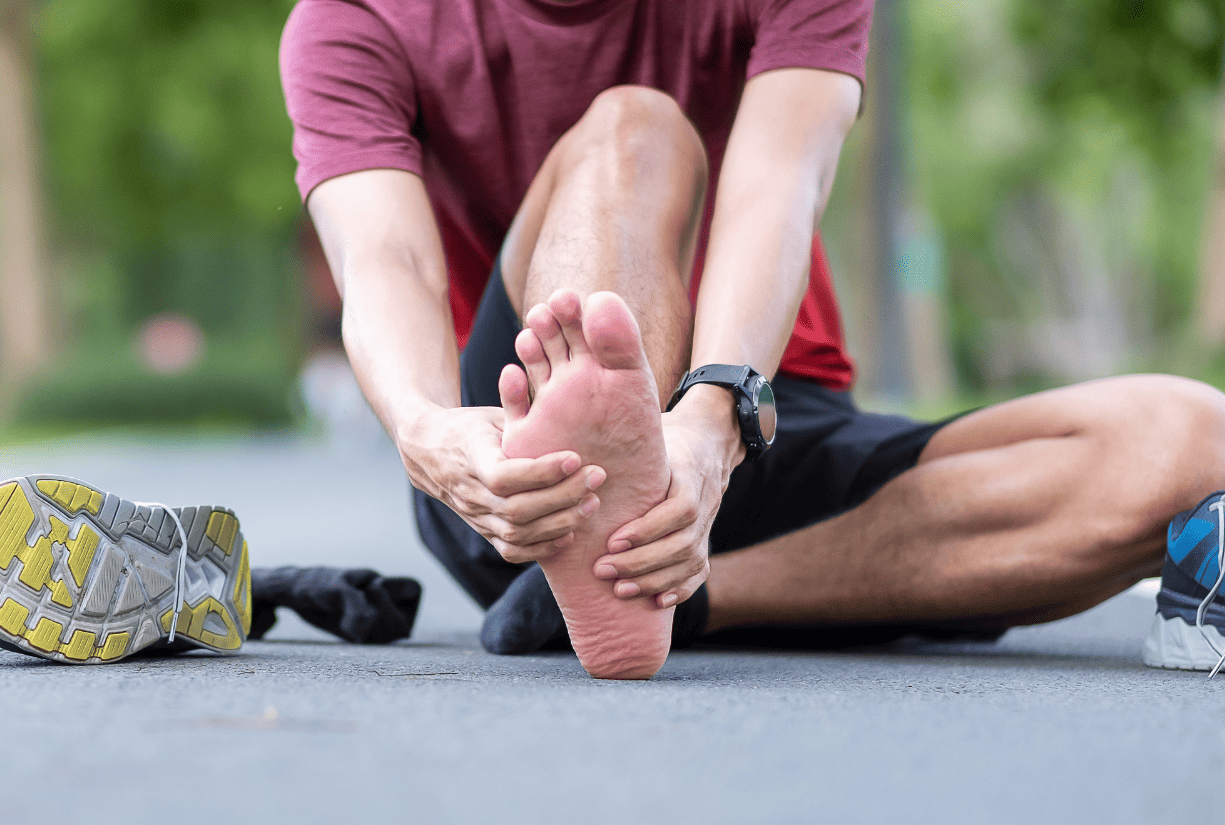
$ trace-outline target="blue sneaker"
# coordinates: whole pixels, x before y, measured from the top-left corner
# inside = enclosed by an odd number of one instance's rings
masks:
[[[1161,668],[1210,671],[1213,677],[1225,662],[1225,595],[1221,593],[1225,567],[1225,491],[1217,491],[1208,496],[1193,509],[1179,514],[1172,521],[1168,529],[1166,558],[1162,574],[1162,585],[1157,598],[1157,611],[1150,636],[1144,647],[1144,662],[1149,666]]]

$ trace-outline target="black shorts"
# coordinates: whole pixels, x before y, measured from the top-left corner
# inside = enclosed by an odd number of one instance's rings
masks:
[[[829,518],[859,505],[895,476],[914,466],[931,436],[948,422],[922,423],[903,416],[858,411],[849,392],[828,389],[814,382],[779,374],[772,382],[778,413],[776,443],[756,462],[744,462],[733,472],[710,536],[710,553],[716,554],[749,546]],[[501,595],[525,566],[504,561],[492,546],[444,504],[414,488],[413,497],[417,522],[424,543],[475,601],[486,609]],[[518,363],[513,342],[521,327],[505,290],[499,265],[495,266],[479,307],[470,338],[461,357],[461,393],[464,406],[500,406],[497,382],[505,364]],[[824,643],[857,643],[881,641],[924,629],[889,625],[869,628],[830,628]],[[933,626],[931,636],[961,635]]]

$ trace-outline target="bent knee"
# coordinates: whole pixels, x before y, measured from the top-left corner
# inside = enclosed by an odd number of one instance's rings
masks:
[[[1108,521],[1108,543],[1133,542],[1164,531],[1165,526],[1176,513],[1189,508],[1213,490],[1225,488],[1225,394],[1202,382],[1172,376],[1146,375],[1117,379],[1093,420],[1108,451],[1124,458],[1125,477],[1112,480],[1118,490],[1116,515]]]
[[[628,167],[650,172],[662,162],[676,170],[679,165],[690,169],[704,181],[707,174],[708,162],[704,146],[697,131],[674,98],[660,91],[644,86],[624,85],[611,88],[597,95],[579,123],[572,136],[585,156],[597,155],[605,168]]]

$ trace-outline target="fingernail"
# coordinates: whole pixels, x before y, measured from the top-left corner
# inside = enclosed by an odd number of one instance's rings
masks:
[[[641,592],[641,588],[634,582],[622,582],[615,586],[615,593],[618,597],[625,598],[630,598],[636,596]]]
[[[563,461],[562,470],[568,475],[574,473],[581,465],[580,459],[576,456],[571,456]]]
[[[588,517],[592,515],[599,507],[599,499],[593,495],[584,499],[580,504],[578,509],[581,515]]]
[[[589,490],[594,490],[603,484],[607,477],[606,473],[601,468],[596,468],[589,473],[587,479],[587,486]]]
[[[678,602],[678,594],[670,593],[663,596],[660,600],[660,604],[661,608],[667,608],[672,606]]]
[[[625,539],[612,542],[609,546],[609,553],[619,553],[630,549],[631,543]]]
[[[574,537],[572,533],[559,538],[554,541],[554,547],[559,550],[563,550],[570,546],[573,542]]]
[[[617,576],[617,572],[616,568],[610,565],[601,565],[597,567],[595,572],[597,577],[603,579],[614,578]]]

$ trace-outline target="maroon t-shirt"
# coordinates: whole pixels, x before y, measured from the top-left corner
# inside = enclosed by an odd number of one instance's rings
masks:
[[[462,347],[502,240],[532,180],[553,144],[581,117],[599,92],[623,83],[653,87],[671,95],[697,127],[710,154],[712,192],[745,80],[773,68],[806,67],[840,71],[863,80],[873,0],[397,0],[301,0],[292,12],[281,43],[282,74],[298,164],[297,183],[304,198],[324,179],[364,169],[393,167],[422,175],[430,196],[446,251],[454,324]],[[810,286],[779,370],[843,389],[851,383],[852,365],[846,354],[828,266],[815,236]],[[693,282],[696,295],[711,210],[707,209]]]

